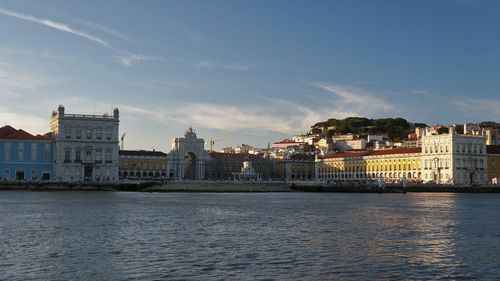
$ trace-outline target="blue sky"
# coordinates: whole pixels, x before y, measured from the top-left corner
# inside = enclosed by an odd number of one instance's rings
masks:
[[[55,1],[0,1],[0,122],[35,133],[48,132],[51,111],[64,104],[68,113],[105,113],[117,106],[121,112],[120,130],[127,133],[126,149],[157,149],[168,151],[172,137],[182,136],[185,129],[192,125],[200,137],[233,137],[215,147],[245,143],[261,147],[291,135],[306,132],[310,125],[322,120],[352,116],[379,117],[402,117],[414,122],[437,123],[455,123],[500,120],[500,2],[475,0],[385,1],[233,1]]]

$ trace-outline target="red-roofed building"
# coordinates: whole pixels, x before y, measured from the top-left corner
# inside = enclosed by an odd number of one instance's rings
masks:
[[[3,180],[31,181],[50,180],[53,174],[54,147],[54,142],[50,134],[44,135],[33,135],[21,129],[16,129],[10,126],[5,126],[0,129],[0,179]]]
[[[286,139],[281,141],[273,143],[272,148],[279,148],[283,149],[296,148],[303,150],[306,143],[304,142],[296,142],[292,140],[288,139]]]

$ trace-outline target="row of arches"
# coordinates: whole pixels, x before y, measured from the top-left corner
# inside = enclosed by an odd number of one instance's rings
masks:
[[[166,177],[166,173],[164,172],[142,172],[126,171],[124,172],[119,172],[120,177],[127,178],[127,177],[131,177],[146,178],[146,177],[155,178]]]
[[[325,179],[329,180],[332,179],[337,179],[341,180],[343,179],[348,180],[346,179],[353,180],[374,180],[378,179],[382,177],[386,180],[400,180],[404,178],[410,181],[417,181],[421,179],[421,172],[386,172],[384,173],[336,173],[320,174],[320,179]]]

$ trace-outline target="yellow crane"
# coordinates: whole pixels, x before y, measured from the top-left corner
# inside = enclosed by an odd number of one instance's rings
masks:
[[[213,147],[215,143],[221,141],[233,138],[232,136],[229,136],[225,137],[220,137],[210,138],[208,142],[209,150],[211,152],[213,152]]]

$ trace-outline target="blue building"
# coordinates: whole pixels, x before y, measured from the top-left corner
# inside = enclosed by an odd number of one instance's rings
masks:
[[[54,142],[51,135],[32,135],[20,129],[18,130],[10,126],[5,126],[0,129],[0,180],[16,181],[30,181],[51,180],[53,176],[54,150]]]

